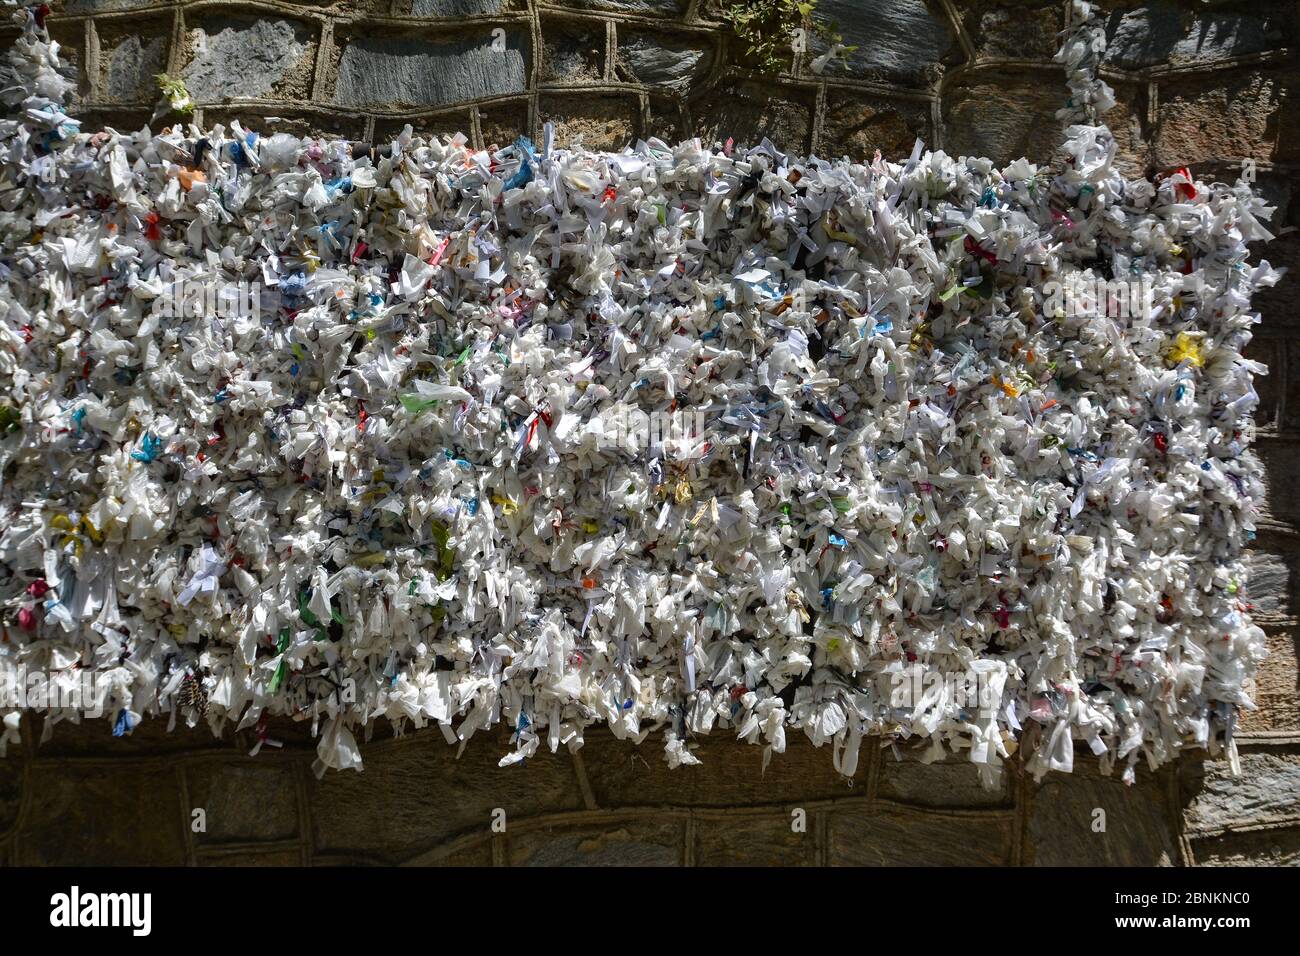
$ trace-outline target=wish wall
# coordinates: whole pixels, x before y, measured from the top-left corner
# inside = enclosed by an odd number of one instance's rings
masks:
[[[1087,818],[1087,811],[1067,812],[1068,799],[1090,807],[1117,801],[1112,819],[1129,820],[1124,836],[1118,826],[1089,845],[1080,831],[1075,859],[1121,860],[1131,852],[1171,861],[1230,859],[1288,852],[1287,793],[1295,793],[1288,728],[1294,728],[1294,650],[1288,629],[1286,557],[1264,560],[1250,585],[1256,623],[1264,627],[1272,654],[1260,671],[1254,695],[1261,706],[1237,728],[1244,777],[1226,785],[1216,764],[1188,764],[1147,776],[1127,790],[1112,781],[1049,777],[1050,797],[1019,777],[990,792],[965,785],[970,768],[897,762],[892,752],[870,749],[858,768],[862,792],[812,788],[803,794],[816,808],[815,836],[786,845],[783,806],[796,793],[780,789],[781,764],[801,751],[797,745],[741,794],[729,793],[717,769],[687,768],[677,772],[697,775],[700,784],[653,802],[638,784],[636,802],[604,773],[658,775],[662,769],[641,764],[625,745],[609,743],[614,753],[595,767],[591,745],[557,772],[554,801],[534,804],[528,837],[478,838],[468,807],[464,820],[451,813],[433,826],[394,806],[400,825],[390,837],[378,832],[350,832],[331,801],[329,788],[383,786],[370,761],[360,783],[325,778],[318,784],[299,773],[306,765],[286,753],[273,774],[240,760],[237,771],[219,753],[187,753],[175,766],[183,787],[207,788],[210,800],[235,800],[227,773],[253,774],[276,790],[283,816],[274,836],[249,837],[235,821],[244,816],[233,803],[219,815],[234,828],[210,839],[163,827],[156,853],[188,853],[196,858],[241,852],[242,845],[272,839],[260,852],[288,854],[372,853],[376,859],[407,858],[403,833],[439,852],[443,833],[465,834],[460,849],[507,863],[551,854],[644,854],[653,859],[708,862],[745,844],[703,806],[751,805],[757,827],[774,845],[756,852],[830,861],[850,859],[864,847],[893,846],[895,831],[913,835],[917,854],[938,853],[943,826],[987,827],[981,862],[1050,860],[1040,849],[1045,839],[1061,841]],[[749,118],[732,101],[708,135],[747,141],[759,130],[789,149],[810,147],[824,156],[846,153],[858,160],[873,146],[898,159],[916,135],[951,152],[986,153],[1000,160],[1048,153],[1058,138],[1051,117],[1059,102],[1060,70],[1041,61],[1005,59],[995,41],[1000,29],[1013,30],[1023,55],[1023,23],[1038,22],[1048,54],[1063,23],[1063,8],[993,7],[958,19],[917,5],[902,24],[899,4],[881,11],[900,47],[856,54],[829,77],[813,77],[802,57],[793,62],[784,83],[795,109],[761,97]],[[554,74],[575,61],[548,52],[545,10],[528,14],[528,23],[540,22],[542,43],[521,54],[520,90],[439,91],[433,79],[359,91],[357,76],[377,77],[383,70],[346,70],[347,47],[337,60],[320,53],[312,62],[312,114],[293,117],[273,101],[276,87],[250,92],[238,115],[269,115],[307,124],[291,131],[330,130],[326,116],[374,111],[355,135],[383,138],[382,122],[446,123],[484,144],[510,141],[519,132],[538,134],[542,122],[555,122],[559,138],[581,134],[588,147],[618,146],[627,138],[659,131],[654,104],[671,103],[681,130],[708,133],[710,90],[748,76],[704,10],[685,11],[680,32],[708,38],[684,78],[653,72],[669,60],[681,68],[692,56],[665,57],[657,48],[651,22],[634,14],[590,13],[558,21],[601,24],[607,43],[596,58],[600,76]],[[1106,117],[1120,145],[1120,160],[1139,172],[1191,163],[1198,177],[1233,179],[1242,159],[1254,159],[1260,184],[1283,208],[1273,219],[1273,228],[1285,225],[1285,195],[1271,183],[1286,160],[1286,134],[1277,113],[1284,94],[1287,36],[1255,6],[1250,15],[1219,11],[1200,22],[1176,8],[1149,7],[1108,17],[1109,59],[1102,73],[1117,91],[1119,103]],[[21,824],[11,844],[22,859],[45,852],[33,806],[22,795],[39,774],[94,773],[96,747],[77,765],[80,732],[60,728],[53,740],[34,752],[27,738],[11,804]],[[240,93],[203,85],[224,29],[212,29],[197,41],[185,32],[189,9],[174,13],[178,46],[165,42],[170,70],[184,75],[206,123],[221,122],[221,100]],[[1256,415],[1263,434],[1259,446],[1271,481],[1285,453],[1285,386],[1277,380],[1283,346],[1260,352],[1269,342],[1269,302],[1287,291],[1286,280],[1261,297],[1266,322],[1251,351],[1274,369],[1274,376],[1255,380],[1265,402]],[[469,763],[442,765],[447,754],[413,750],[414,740],[379,745],[376,752],[394,763],[390,779],[420,780],[450,772],[449,786],[477,786]],[[68,47],[87,56],[92,75],[84,104],[88,121],[104,93],[95,74],[102,57],[100,15]],[[614,837],[587,835],[591,810],[625,806],[627,825]],[[1268,509],[1256,522],[1260,543],[1285,554],[1286,517]],[[417,77],[441,71],[418,68],[411,59],[427,44],[384,51],[397,77]],[[501,132],[483,123],[496,103],[518,108],[516,126]],[[1037,92],[1042,112],[1020,112],[1026,99],[1007,100],[1016,82]],[[154,747],[173,747],[173,738],[136,742],[132,759],[146,767]],[[65,787],[68,801],[75,805],[96,788],[94,782]],[[485,769],[481,780],[485,797],[510,790]],[[624,43],[638,25],[653,38],[624,54]],[[768,110],[788,123],[807,117],[806,126],[784,129],[764,119]],[[128,129],[129,99],[106,121]],[[468,98],[478,102],[442,116],[431,109]],[[849,40],[858,17],[869,23],[870,12],[839,17]],[[846,109],[862,118],[850,131],[835,123]],[[488,18],[458,24],[492,33]],[[241,58],[258,45],[228,41]],[[89,817],[85,826],[102,833],[108,821]],[[1227,154],[1235,134],[1243,145],[1240,156]],[[56,34],[70,21],[55,14],[52,21]],[[127,789],[116,772],[109,792]],[[914,90],[905,101],[896,99],[900,85]],[[1267,254],[1275,263],[1287,257],[1271,247]],[[400,99],[419,90],[424,102]],[[317,37],[334,37],[332,21]],[[934,50],[929,53],[904,44],[924,43]],[[909,117],[904,103],[920,105]],[[244,73],[226,68],[227,78]]]

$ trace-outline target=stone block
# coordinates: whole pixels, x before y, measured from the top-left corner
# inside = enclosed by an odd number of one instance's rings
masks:
[[[166,35],[143,36],[130,34],[110,46],[101,37],[101,96],[105,101],[131,103],[152,102],[161,98],[155,76],[165,71],[168,41]]]
[[[469,101],[478,98],[523,92],[526,84],[527,33],[518,27],[504,27],[504,49],[494,49],[492,28],[484,27],[481,31],[450,36],[355,36],[345,43],[339,64],[334,99],[338,105],[398,108],[425,108]]]
[[[1285,377],[1285,388],[1280,420],[1280,426],[1288,430],[1300,430],[1300,339],[1286,339],[1278,343],[1279,361],[1270,367],[1274,374],[1267,376],[1279,382]],[[1277,374],[1283,370],[1277,367],[1285,363],[1285,374]],[[1290,276],[1282,281],[1296,282]],[[1257,377],[1256,382],[1262,381]]]
[[[1245,824],[1275,821],[1300,824],[1300,747],[1288,746],[1239,753],[1242,775],[1234,778],[1226,761],[1206,761],[1203,765],[1184,768],[1182,779],[1185,791],[1190,797],[1185,814],[1188,832],[1199,835],[1212,834]]]
[[[945,149],[949,154],[987,157],[1002,165],[1023,156],[1040,165],[1046,164],[1059,147],[1063,137],[1063,125],[1053,116],[1063,103],[1063,76],[1057,71],[1034,72],[991,69],[976,72],[958,80],[946,91],[942,104]]]
[[[1276,428],[1281,424],[1282,376],[1282,363],[1287,351],[1287,344],[1284,340],[1256,335],[1243,351],[1245,357],[1268,365],[1268,374],[1254,376],[1254,387],[1260,399],[1254,413],[1254,420],[1257,428]]]
[[[310,97],[315,41],[310,28],[301,21],[279,18],[257,18],[213,15],[194,22],[187,37],[187,64],[181,71],[191,96],[199,103],[214,103],[234,98],[260,98],[283,96],[288,99],[306,99]]]
[[[807,91],[775,81],[738,81],[724,80],[719,87],[692,99],[689,105],[696,133],[706,144],[723,142],[732,137],[738,147],[757,145],[766,136],[781,149],[797,154],[807,150],[811,127],[812,99]]]
[[[489,146],[493,144],[504,146],[514,142],[518,137],[529,135],[528,118],[528,105],[524,100],[489,103],[479,107],[479,123],[484,145]]]
[[[182,865],[187,857],[177,778],[172,772],[143,764],[107,761],[84,765],[45,763],[38,761],[31,766],[28,784],[38,796],[16,846],[16,862],[21,865],[103,866]]]
[[[374,142],[378,144],[387,144],[401,134],[406,125],[411,125],[414,134],[431,139],[462,133],[469,137],[470,121],[467,109],[462,108],[451,112],[418,117],[383,119],[376,121],[374,131]]]
[[[843,806],[830,809],[827,827],[828,863],[839,866],[981,866],[1004,865],[1010,862],[1012,821],[1008,818],[972,815],[943,815],[881,807],[877,808]]]
[[[619,65],[633,81],[677,91],[687,91],[705,77],[713,63],[713,49],[699,38],[677,37],[657,32],[628,30],[619,33],[618,56]]]
[[[582,803],[568,754],[542,753],[522,765],[498,768],[505,740],[482,734],[476,736],[461,757],[436,734],[417,734],[361,751],[366,765],[362,772],[331,772],[309,784],[316,846],[320,852],[347,855],[357,854],[395,863],[434,849],[450,837],[476,833],[489,834],[495,808],[505,809],[508,821],[520,822],[539,814],[577,808]]]
[[[1008,3],[1003,0],[976,0],[958,5],[967,34],[971,41],[977,58],[1037,58],[1050,61],[1058,48],[1060,31],[1064,28],[1063,5],[1053,2]]]
[[[694,864],[701,866],[807,866],[816,864],[817,823],[813,811],[808,811],[806,817],[806,832],[793,832],[792,817],[789,812],[755,815],[696,814],[694,824]]]
[[[827,92],[825,111],[817,153],[826,157],[846,156],[854,162],[869,163],[877,148],[887,158],[896,160],[909,154],[916,139],[931,140],[929,102],[903,99],[890,100],[850,90],[830,88]]]
[[[1127,787],[1118,777],[1100,777],[1090,762],[1077,759],[1073,774],[1050,773],[1033,793],[1029,833],[1033,864],[1043,866],[1141,866],[1176,865],[1178,854],[1163,777],[1140,771],[1136,783]],[[1104,820],[1104,832],[1095,829]]]
[[[1300,631],[1292,627],[1266,629],[1266,642],[1270,656],[1259,666],[1251,695],[1257,707],[1256,711],[1245,711],[1240,715],[1239,734],[1249,734],[1259,732],[1288,732],[1300,735],[1300,669],[1297,665],[1297,658],[1300,651]]]
[[[664,96],[649,96],[650,126],[643,134],[647,137],[658,137],[666,142],[675,144],[693,135],[693,131],[689,134],[683,122],[683,111],[679,101]]]
[[[161,97],[155,76],[166,70],[174,20],[170,14],[147,13],[127,18],[101,18],[96,25],[99,49],[98,97],[102,102],[146,104],[152,107]]]
[[[1277,866],[1300,867],[1300,827],[1284,827],[1237,833],[1230,833],[1194,840],[1191,845],[1197,866]]]
[[[1262,512],[1269,517],[1294,524],[1300,523],[1300,442],[1290,439],[1264,437],[1257,438],[1254,448],[1263,465],[1267,492]]]
[[[684,12],[687,6],[688,0],[559,0],[559,5],[576,9],[595,10],[637,14],[655,14],[664,15]]]
[[[459,17],[500,13],[504,0],[414,0],[410,12],[416,16],[441,17]]]
[[[1008,807],[1014,802],[1011,793],[1012,775],[1009,768],[1004,769],[1000,784],[992,790],[982,787],[975,764],[957,757],[930,764],[922,763],[916,753],[904,752],[900,761],[889,748],[880,753],[877,781],[877,797],[919,807],[946,808],[964,808]]]
[[[683,820],[673,817],[617,817],[601,823],[559,823],[507,831],[508,863],[514,866],[674,866],[682,863],[684,831]]]
[[[942,104],[945,151],[950,154],[988,157],[1000,165],[1022,157],[1042,166],[1053,160],[1064,138],[1064,126],[1055,116],[1065,97],[1062,74],[1054,70],[1032,71],[992,68],[963,77],[946,92]],[[1139,85],[1115,83],[1116,106],[1102,117],[1111,129],[1117,143],[1119,164],[1128,175],[1142,175],[1150,159],[1143,139],[1141,117],[1146,111],[1146,94]]]
[[[937,4],[931,5],[921,0],[820,0],[816,7],[816,20],[832,23],[843,43],[856,49],[829,62],[823,75],[843,75],[881,81],[900,81],[913,85],[928,85],[941,74],[940,62],[955,45],[955,36],[947,19]],[[825,51],[826,41],[816,37],[809,45],[814,54]]]
[[[158,0],[65,0],[62,6],[62,12],[69,15],[99,14],[133,9],[156,4]]]
[[[1300,124],[1284,106],[1294,91],[1294,78],[1271,71],[1244,69],[1169,78],[1160,82],[1156,128],[1153,137],[1154,160],[1161,169],[1204,162],[1252,158],[1262,162],[1297,158],[1300,151]]]
[[[1256,540],[1254,548],[1246,552],[1245,561],[1248,573],[1244,598],[1253,606],[1252,616],[1256,623],[1263,624],[1288,621],[1295,614],[1294,594],[1300,582],[1300,553],[1293,551],[1280,551],[1264,547],[1262,541]],[[1276,546],[1279,542],[1276,536],[1270,536],[1268,543]]]
[[[606,39],[604,23],[588,21],[576,22],[543,17],[542,24],[541,78],[543,82],[597,82],[602,79]]]
[[[603,733],[588,732],[581,756],[598,806],[603,807],[658,805],[689,806],[761,806],[854,795],[854,788],[833,769],[830,747],[815,748],[804,738],[791,734],[785,754],[774,754],[765,772],[762,768],[762,747],[745,744],[720,734],[696,739],[697,747],[692,751],[701,764],[669,770],[660,751],[661,744],[651,738],[638,746]],[[864,741],[857,782],[860,787],[865,776],[868,742]]]
[[[1279,235],[1265,246],[1256,246],[1254,253],[1265,258],[1276,267],[1285,267],[1289,270],[1273,288],[1260,290],[1252,300],[1252,306],[1260,312],[1264,326],[1272,330],[1290,330],[1300,327],[1300,311],[1294,310],[1294,304],[1300,296],[1300,232]],[[1286,214],[1288,210],[1279,210],[1271,231],[1288,224],[1291,217]]]
[[[1115,69],[1136,70],[1164,64],[1200,63],[1280,49],[1286,45],[1288,29],[1295,12],[1289,4],[1270,2],[1252,2],[1248,7],[1234,10],[1189,9],[1189,5],[1168,0],[1150,0],[1130,9],[1110,11],[1105,17],[1107,48],[1104,62]]]
[[[539,107],[542,123],[551,122],[555,123],[555,142],[557,146],[569,147],[580,143],[586,149],[618,151],[634,142],[639,135],[640,109],[638,99],[630,95],[550,94],[541,96]]]
[[[194,835],[195,843],[201,845],[225,842],[283,841],[297,835],[299,812],[295,779],[296,769],[292,760],[274,752],[254,758],[232,758],[228,761],[201,761],[187,768],[188,793],[191,815],[195,807],[205,810],[206,831]]]
[[[10,744],[6,757],[0,759],[0,840],[5,839],[17,825],[22,802],[22,764],[19,749]]]

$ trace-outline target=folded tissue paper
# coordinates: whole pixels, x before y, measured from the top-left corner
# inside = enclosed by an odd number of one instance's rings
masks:
[[[796,159],[765,140],[749,150],[647,140],[616,155],[521,139],[501,149],[404,133],[382,148],[229,127],[86,131],[64,111],[69,82],[37,11],[9,2],[21,30],[3,69],[0,295],[0,584],[4,589],[3,675],[79,668],[97,677],[95,706],[121,735],[145,719],[257,729],[259,750],[271,715],[309,721],[320,742],[317,770],[362,767],[358,741],[383,717],[400,730],[436,724],[453,745],[504,722],[514,735],[504,765],[581,741],[601,721],[620,739],[662,738],[670,765],[690,764],[700,734],[730,734],[780,754],[792,729],[832,746],[836,768],[852,776],[862,741],[926,740],[926,760],[959,753],[992,785],[1014,752],[1034,776],[1070,768],[1081,743],[1131,780],[1140,757],[1155,767],[1187,747],[1227,747],[1265,641],[1248,616],[1242,552],[1262,490],[1252,435],[1251,296],[1278,273],[1247,254],[1271,211],[1247,184],[1203,183],[1184,170],[1147,181],[1121,175],[1113,136],[1097,119],[1114,98],[1095,72],[1105,42],[1098,20],[1079,2],[1059,58],[1069,76],[1062,163],[1005,165],[916,148],[903,162]],[[53,724],[90,709],[25,703]],[[6,741],[16,740],[20,704],[0,699]]]

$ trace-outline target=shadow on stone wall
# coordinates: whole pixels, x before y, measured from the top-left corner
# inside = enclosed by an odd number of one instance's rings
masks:
[[[984,790],[969,762],[924,763],[913,753],[866,740],[858,772],[850,781],[834,772],[829,745],[819,750],[800,736],[762,772],[762,749],[717,736],[698,740],[701,766],[669,770],[653,737],[639,748],[594,729],[579,752],[542,753],[522,766],[499,768],[496,761],[509,749],[506,734],[477,734],[459,759],[436,730],[374,740],[362,747],[366,770],[313,774],[314,744],[305,725],[281,722],[270,730],[285,746],[247,755],[256,740],[247,732],[216,740],[205,730],[165,732],[162,722],[147,722],[126,738],[111,738],[108,721],[58,725],[45,745],[33,746],[40,722],[32,718],[24,727],[24,747],[0,762],[0,860],[15,864],[143,864],[738,865],[927,865],[1169,865],[1183,861],[1179,822],[1206,775],[1185,771],[1182,788],[1173,769],[1141,774],[1132,788],[1099,774],[1093,760],[1080,756],[1075,776],[1054,775],[1036,786],[1012,766],[999,790]],[[193,832],[194,809],[204,810],[206,831]],[[504,811],[505,833],[492,830],[496,810]],[[1105,811],[1105,832],[1094,832],[1097,808]]]

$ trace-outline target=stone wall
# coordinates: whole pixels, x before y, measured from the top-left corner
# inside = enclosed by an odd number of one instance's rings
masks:
[[[1223,760],[1190,758],[1126,788],[1085,761],[1073,777],[1052,776],[1039,787],[1013,773],[997,794],[980,791],[967,764],[924,765],[907,753],[873,749],[851,784],[834,774],[829,754],[799,740],[762,775],[760,750],[717,738],[702,742],[704,766],[669,772],[654,743],[637,749],[596,732],[580,754],[545,755],[509,770],[495,767],[505,741],[476,737],[459,761],[435,731],[366,745],[366,772],[311,775],[312,743],[300,725],[280,727],[287,746],[249,759],[250,740],[144,726],[130,738],[112,739],[104,723],[58,730],[38,748],[36,721],[24,725],[25,745],[0,764],[0,863],[122,862],[793,863],[1300,863],[1300,319],[1293,317],[1300,271],[1265,296],[1252,356],[1266,363],[1256,445],[1268,472],[1269,494],[1258,523],[1249,598],[1273,652],[1257,680],[1258,707],[1238,728],[1243,776],[1233,780]],[[255,128],[383,140],[408,122],[423,132],[465,132],[477,145],[504,144],[553,120],[560,140],[613,149],[637,137],[771,138],[785,149],[828,156],[908,153],[916,136],[951,153],[1047,160],[1059,138],[1053,114],[1065,96],[1061,70],[1050,62],[1069,4],[1026,0],[820,0],[818,8],[858,50],[820,75],[811,70],[818,47],[790,57],[780,77],[757,75],[721,22],[719,0],[248,0],[65,0],[50,28],[80,70],[80,111],[90,122],[134,129],[147,122],[157,95],[154,72],[183,74],[206,124],[237,117]],[[1260,187],[1277,202],[1276,239],[1263,254],[1276,264],[1300,265],[1300,200],[1292,202],[1292,178],[1300,162],[1299,68],[1300,17],[1295,1],[1105,3],[1110,39],[1106,73],[1120,104],[1106,116],[1135,175],[1189,163],[1200,177],[1232,178],[1252,159]],[[194,806],[207,810],[206,834],[188,826]],[[488,827],[497,807],[507,811],[504,835]],[[805,834],[790,828],[796,806],[808,814]],[[1090,827],[1097,807],[1107,810],[1105,834]]]

